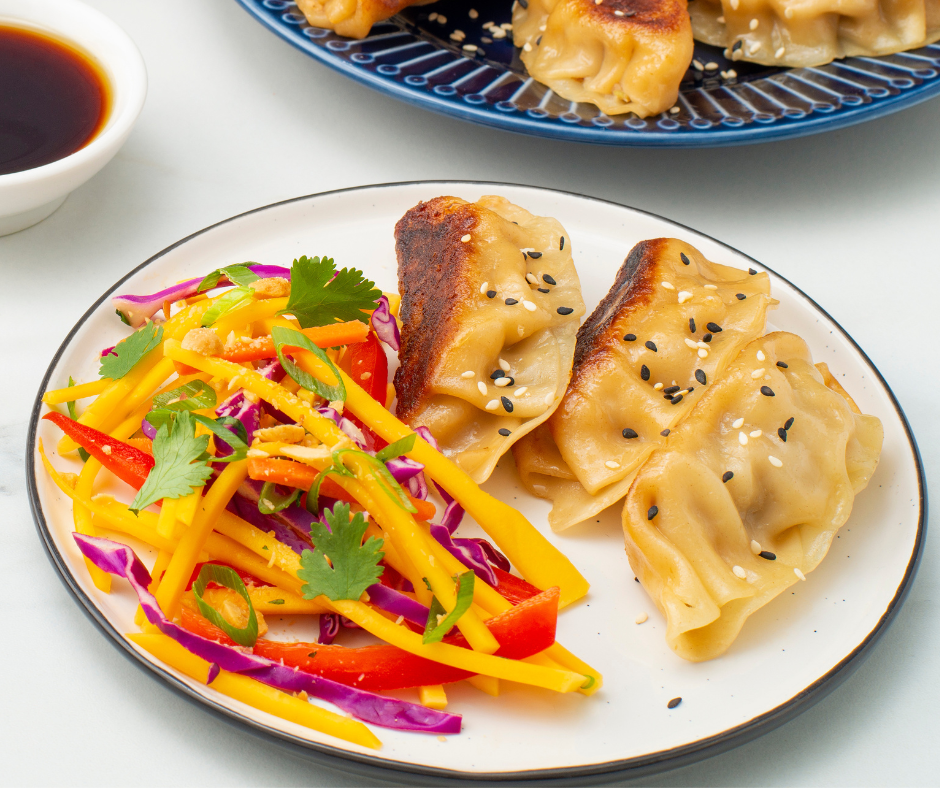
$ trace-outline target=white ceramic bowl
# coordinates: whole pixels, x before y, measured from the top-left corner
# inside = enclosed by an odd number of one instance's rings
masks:
[[[0,0],[0,25],[24,27],[61,39],[82,50],[101,67],[109,83],[111,94],[111,108],[104,127],[85,147],[62,159],[25,171],[0,175],[0,235],[10,234],[34,225],[51,215],[64,201],[69,193],[87,181],[107,164],[126,140],[143,106],[147,89],[147,74],[141,54],[126,33],[105,15],[77,0]]]

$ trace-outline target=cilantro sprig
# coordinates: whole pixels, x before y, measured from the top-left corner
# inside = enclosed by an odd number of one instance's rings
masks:
[[[443,638],[456,624],[459,619],[469,608],[473,600],[473,596],[475,577],[471,570],[460,575],[456,578],[457,586],[455,608],[448,614],[436,597],[433,597],[425,630],[422,640],[424,644],[440,642]]]
[[[333,601],[346,600],[359,600],[363,592],[380,578],[385,569],[378,564],[384,556],[382,550],[383,540],[371,536],[363,542],[363,537],[368,524],[362,513],[358,512],[350,519],[350,504],[337,503],[332,510],[323,512],[329,528],[317,520],[311,524],[311,536],[316,549],[303,551],[297,576],[305,583],[301,589],[305,598],[310,600],[322,594]]]
[[[369,312],[375,309],[382,292],[375,287],[375,283],[365,278],[361,270],[344,268],[337,272],[333,258],[303,256],[294,260],[291,270],[291,290],[288,304],[284,312],[295,315],[302,328],[326,325],[334,322],[358,320],[365,323],[369,321]]]
[[[138,362],[148,353],[159,345],[163,336],[163,328],[156,326],[152,321],[147,324],[117,344],[112,352],[101,358],[99,370],[100,377],[116,380],[122,378],[129,373]]]

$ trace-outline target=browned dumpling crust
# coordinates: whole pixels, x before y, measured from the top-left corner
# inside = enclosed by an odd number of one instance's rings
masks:
[[[623,516],[626,549],[633,571],[667,619],[666,643],[680,656],[693,662],[715,658],[730,647],[747,617],[790,586],[804,579],[824,558],[838,529],[848,520],[856,495],[868,484],[878,464],[884,433],[878,418],[863,415],[823,365],[814,366],[807,344],[795,335],[777,331],[752,342],[640,470],[626,498]]]
[[[398,222],[395,232],[399,271],[401,332],[400,367],[395,376],[398,417],[412,426],[427,425],[447,456],[451,457],[478,483],[489,477],[497,462],[514,442],[548,418],[558,405],[569,380],[578,324],[585,310],[572,257],[572,244],[559,221],[534,215],[500,197],[489,196],[472,203],[453,197],[440,197],[414,207]]]
[[[695,39],[726,48],[726,57],[775,66],[806,67],[824,64],[847,56],[880,56],[927,45],[940,39],[940,0],[693,0],[689,5]]]
[[[341,35],[357,39],[361,39],[367,36],[372,26],[376,23],[387,19],[406,8],[415,5],[424,5],[435,0],[297,0],[298,6],[311,26],[332,30]]]
[[[608,115],[634,112],[640,117],[658,114],[671,108],[676,102],[680,82],[691,62],[693,51],[693,37],[685,0],[528,0],[515,3],[513,13],[513,35],[529,74],[564,98],[572,101],[593,103]]]
[[[543,427],[514,446],[514,456],[524,484],[533,493],[554,501],[549,523],[559,531],[591,516],[624,497],[640,464],[664,442],[669,430],[684,419],[698,400],[746,344],[763,333],[767,310],[773,303],[767,273],[750,272],[710,262],[693,246],[677,239],[657,239],[641,242],[630,252],[611,289],[579,331],[571,380],[561,405]]]

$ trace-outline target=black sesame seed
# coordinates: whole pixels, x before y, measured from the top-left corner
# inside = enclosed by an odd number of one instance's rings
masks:
[[[683,396],[682,394],[678,394],[672,398],[671,402],[673,405],[677,404],[683,400]]]
[[[558,314],[565,316],[569,315],[573,313],[574,309],[570,307],[558,307],[556,310]]]
[[[726,483],[732,479],[734,475],[732,471],[727,471],[721,476],[723,483]]]
[[[690,318],[689,321],[690,332],[694,334],[696,331],[696,326],[694,318]]]
[[[530,257],[534,259],[538,259],[542,256],[542,252],[541,252],[532,251],[528,253]]]
[[[752,268],[748,268],[749,272],[750,275],[754,275],[758,273],[758,271]]]
[[[650,370],[646,365],[642,365],[640,373],[642,380],[647,381],[650,379]]]
[[[666,437],[670,434],[671,430],[667,428],[662,431],[661,431],[660,435],[664,437]]]
[[[520,5],[523,9],[527,9],[528,7],[528,0],[518,0]]]
[[[732,53],[741,49],[743,45],[743,40],[738,40],[733,44],[732,49]],[[527,6],[523,6],[524,8]]]
[[[665,394],[664,397],[665,400],[671,401],[673,397],[673,395],[671,394]]]
[[[640,582],[638,578],[636,577],[634,578],[635,582],[639,583]]]
[[[513,412],[513,404],[509,398],[503,396],[500,398],[503,406],[506,411],[510,413]]]
[[[778,428],[777,434],[783,442],[787,442],[787,430],[783,428]]]
[[[638,437],[638,433],[634,430],[630,428],[623,428],[622,434],[625,439],[633,439]]]
[[[676,392],[680,391],[680,387],[677,385],[673,385],[663,389],[663,393],[671,395],[676,393]]]
[[[489,290],[486,292],[486,296],[491,299],[495,297],[498,293],[494,290]]]
[[[505,299],[505,304],[508,305],[515,305],[519,303],[516,299],[512,298],[509,298]]]
[[[706,328],[713,333],[719,333],[723,330],[721,326],[713,322],[706,323]]]
[[[541,42],[542,38],[541,34],[537,39],[535,43],[536,43],[536,46],[539,46]]]
[[[673,709],[680,705],[682,701],[682,697],[677,697],[670,700],[667,704],[667,709]]]
[[[511,435],[511,431],[509,429],[505,428],[499,428],[498,433],[502,436],[507,437]]]
[[[506,375],[502,369],[497,369],[490,374],[490,379],[495,380],[503,377]]]
[[[789,430],[792,426],[794,422],[794,417],[790,417],[786,422],[784,426],[784,430]]]
[[[705,385],[707,381],[706,373],[701,369],[697,369],[694,374],[695,378],[700,384]]]
[[[689,264],[690,266],[690,261],[688,257],[683,253],[680,253],[680,258],[684,265],[688,266]]]
[[[706,333],[703,337],[703,341],[707,343],[711,342],[713,335],[710,333]]]
[[[636,340],[637,338],[635,334],[629,333],[624,336],[624,340],[627,341],[632,342]]]
[[[739,300],[745,300],[747,296],[742,293],[738,293],[734,296]]]
[[[565,238],[563,235],[560,239],[560,244],[559,249],[563,251],[565,244]]]
[[[686,393],[691,393],[695,390],[694,387],[690,386],[686,389]]]
[[[537,288],[538,292],[543,293],[548,293],[551,291],[547,288]]]
[[[657,506],[652,506],[648,511],[647,516],[649,521],[655,518],[659,511]]]
[[[645,341],[645,346],[650,350],[654,352],[657,352],[657,348],[655,344],[651,341]]]
[[[509,382],[505,385],[510,386],[514,386],[515,382],[514,378],[510,376],[506,376],[506,378]]]
[[[760,551],[759,556],[767,560],[776,560],[776,556],[773,552],[767,551]]]
[[[548,284],[553,286],[557,284],[556,280],[551,276],[547,274],[543,274],[542,278],[544,282]]]
[[[762,386],[760,389],[761,394],[768,397],[772,397],[775,396],[774,391],[767,386]]]
[[[775,363],[779,367],[785,369],[789,368],[787,363],[782,361],[779,361]]]

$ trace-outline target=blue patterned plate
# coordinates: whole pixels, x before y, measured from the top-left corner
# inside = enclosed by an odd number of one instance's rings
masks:
[[[642,119],[632,114],[610,117],[593,105],[567,101],[528,76],[510,36],[495,41],[482,26],[488,21],[498,24],[510,22],[512,0],[443,0],[432,5],[412,7],[373,28],[369,36],[358,42],[309,25],[291,0],[238,0],[256,19],[295,46],[334,69],[373,88],[419,106],[489,126],[558,139],[626,146],[673,147],[709,147],[741,144],[801,136],[869,120],[905,108],[940,93],[940,43],[907,52],[876,58],[850,58],[814,68],[785,69],[725,60],[721,49],[696,42],[694,63],[682,81],[676,111]],[[466,34],[458,43],[450,37],[456,29]]]

